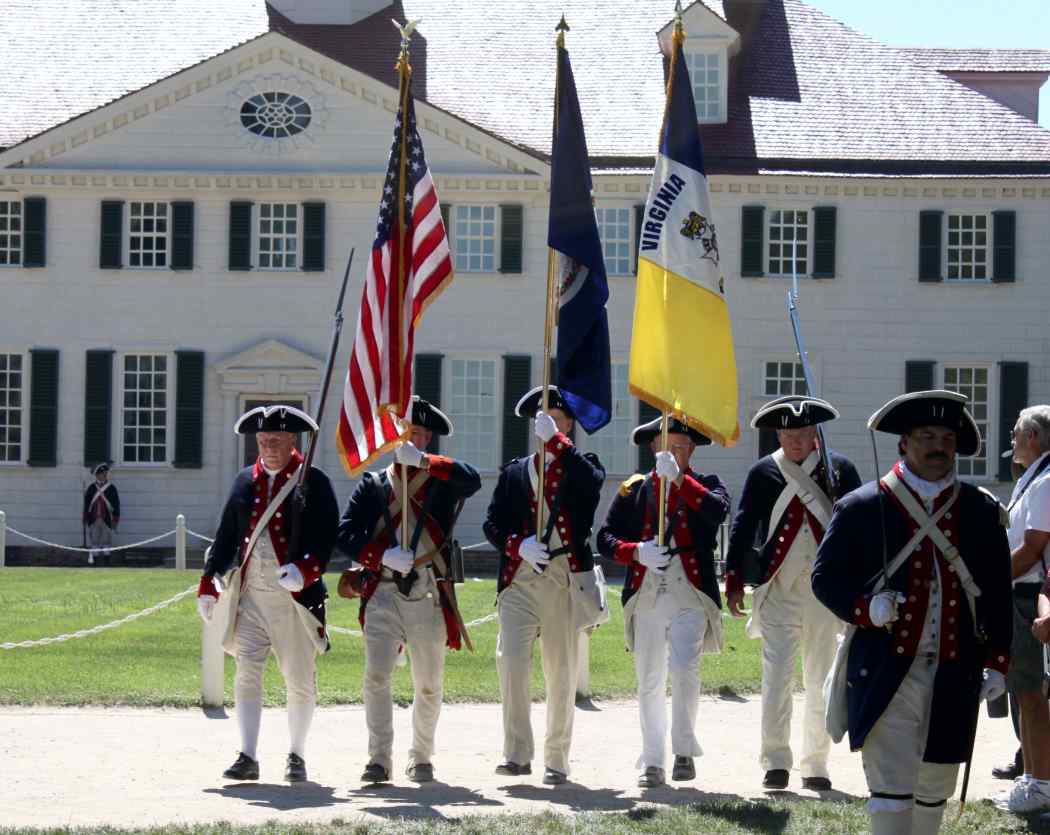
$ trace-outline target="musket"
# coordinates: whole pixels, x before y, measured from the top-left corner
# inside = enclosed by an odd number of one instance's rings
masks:
[[[966,799],[976,739],[977,726],[979,721],[981,700],[980,695],[983,683],[982,673],[983,669],[983,661],[978,661],[977,691],[972,719],[971,732],[967,756],[965,764],[962,786],[960,792],[960,805],[956,820],[960,819],[965,809]],[[983,647],[986,642],[986,637],[984,631],[978,627],[977,638],[979,647]],[[976,656],[983,660],[984,653],[980,650]]]
[[[301,539],[302,518],[307,500],[307,486],[306,477],[314,457],[321,432],[321,427],[343,323],[342,309],[355,251],[352,247],[345,271],[334,314],[333,331],[315,416],[315,421],[319,429],[313,433],[309,441],[303,463],[299,470],[297,485],[294,491],[292,506],[291,535],[289,554],[298,556]]]
[[[812,372],[802,338],[798,305],[799,297],[796,254],[797,240],[792,240],[792,289],[787,292],[787,305],[789,317],[792,328],[797,352],[802,368],[808,396],[819,397],[814,385]],[[838,488],[837,477],[831,466],[830,457],[822,424],[817,424],[816,429],[818,439],[820,459],[826,475],[830,497],[833,503],[838,497]]]

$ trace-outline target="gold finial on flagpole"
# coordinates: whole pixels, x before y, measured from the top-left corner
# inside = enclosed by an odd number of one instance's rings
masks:
[[[681,0],[676,0],[675,8],[673,36],[674,40],[680,45],[684,40],[684,31],[682,17],[682,7]]]
[[[557,39],[557,45],[560,49],[565,47],[565,33],[571,30],[567,23],[563,14],[554,31],[558,32]]]
[[[408,67],[409,45],[410,39],[421,20],[417,19],[408,21],[403,25],[394,19],[391,19],[392,24],[397,28],[401,36],[400,49],[397,65],[397,69],[400,73],[404,67]]]

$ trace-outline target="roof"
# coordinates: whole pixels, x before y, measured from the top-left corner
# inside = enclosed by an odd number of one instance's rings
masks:
[[[1012,73],[1025,72],[1050,74],[1050,50],[1034,49],[980,49],[904,47],[899,49],[911,60],[923,66],[941,71],[972,72],[1007,72]]]
[[[623,170],[650,165],[663,112],[663,64],[655,34],[669,19],[667,0],[488,0],[404,0],[352,26],[298,26],[255,0],[50,0],[63,14],[41,16],[38,0],[9,0],[0,21],[0,40],[8,49],[8,66],[16,66],[13,97],[0,126],[0,146],[11,144],[275,28],[315,50],[391,84],[397,35],[388,20],[398,12],[422,20],[412,46],[417,91],[431,103],[507,141],[542,155],[549,153],[555,60],[554,27],[564,10],[571,29],[567,37],[591,151],[596,163]],[[741,35],[742,48],[729,64],[729,124],[701,127],[709,172],[801,171],[839,173],[1050,174],[1050,132],[1010,109],[916,61],[910,52],[875,42],[799,0],[703,0]]]

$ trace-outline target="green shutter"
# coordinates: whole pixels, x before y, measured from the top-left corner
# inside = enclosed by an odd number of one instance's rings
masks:
[[[84,440],[84,465],[89,467],[111,459],[111,425],[112,401],[113,350],[88,350],[86,354]]]
[[[446,236],[451,241],[450,222],[450,217],[451,205],[442,203],[440,206],[440,210],[443,224],[446,231]]]
[[[303,271],[324,271],[325,267],[326,243],[326,204],[322,202],[309,202],[303,204],[303,240],[302,267]]]
[[[1013,283],[1016,279],[1016,212],[1011,210],[993,211],[993,270],[992,281],[996,283]]]
[[[58,402],[59,380],[59,351],[52,349],[31,349],[31,389],[29,431],[28,465],[36,467],[57,467]]]
[[[647,473],[653,469],[655,462],[655,457],[649,445],[642,445],[638,447],[638,467],[640,472]],[[661,416],[661,412],[657,409],[644,401],[639,401],[639,425],[642,425]]]
[[[529,420],[515,416],[515,408],[518,401],[531,387],[531,355],[504,355],[504,377],[502,455],[504,461],[524,456],[529,453]]]
[[[812,278],[819,279],[834,278],[835,274],[837,219],[836,207],[815,207],[813,211],[814,217],[814,242]]]
[[[176,350],[175,452],[173,464],[176,468],[201,468],[203,456],[203,405],[205,370],[205,352],[192,350]]]
[[[46,199],[42,197],[28,197],[23,202],[23,245],[22,266],[27,268],[42,267],[46,266]]]
[[[228,269],[232,271],[242,271],[251,269],[252,209],[253,203],[245,201],[232,201],[230,205],[229,222],[229,236]]]
[[[500,227],[501,239],[499,272],[517,274],[523,271],[523,206],[519,204],[500,205]]]
[[[635,204],[633,209],[634,227],[634,237],[632,255],[633,256],[632,263],[633,271],[637,276],[641,239],[641,234],[645,208],[645,204]]]
[[[910,360],[905,362],[905,393],[931,390],[935,388],[934,378],[935,362],[924,360]]]
[[[764,211],[764,206],[743,206],[741,210],[741,275],[745,277],[760,277],[765,274],[763,269]]]
[[[117,269],[122,268],[123,244],[123,201],[106,200],[101,202],[100,245],[100,268],[107,269]]]
[[[172,270],[192,270],[194,265],[194,203],[190,201],[176,201],[171,204],[172,210],[172,250],[170,266]]]
[[[1000,481],[1011,481],[1013,477],[1011,470],[1012,457],[998,458],[1000,452],[1011,449],[1010,435],[1021,410],[1028,406],[1028,363],[1023,361],[1004,361],[999,363],[1000,378],[999,393],[999,450],[995,450],[999,462],[998,477]]]
[[[442,373],[443,354],[438,353],[417,353],[414,360],[414,379],[413,390],[415,394],[439,408],[441,404]],[[434,434],[427,448],[427,452],[436,454],[440,452],[440,436]]]
[[[919,241],[919,282],[939,282],[943,281],[941,260],[943,216],[943,211],[937,210],[925,210],[920,212]]]

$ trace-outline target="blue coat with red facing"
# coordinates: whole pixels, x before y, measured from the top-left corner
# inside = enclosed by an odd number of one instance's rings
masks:
[[[312,466],[306,477],[307,499],[300,525],[300,555],[289,554],[289,543],[294,489],[267,522],[267,528],[278,562],[283,565],[291,561],[298,567],[304,578],[303,590],[291,594],[297,603],[307,608],[321,623],[325,624],[325,602],[328,595],[323,579],[335,542],[338,519],[338,504],[327,474]],[[235,565],[245,566],[244,550],[271,498],[279,492],[304,461],[298,450],[293,450],[291,461],[274,477],[273,494],[269,494],[269,478],[260,460],[238,473],[223,511],[218,530],[203,572],[199,594],[217,595],[211,577],[224,574]],[[248,572],[242,570],[242,582]]]
[[[368,602],[374,594],[381,579],[382,559],[385,551],[394,546],[402,514],[390,512],[394,531],[384,528],[377,536],[375,532],[379,521],[384,519],[384,508],[397,499],[385,471],[366,473],[353,492],[338,526],[338,548],[366,569],[358,619],[364,624]],[[410,498],[417,518],[426,509],[423,523],[435,547],[439,548],[447,561],[456,511],[460,503],[476,493],[482,487],[479,473],[471,465],[443,456],[428,454],[428,477]],[[442,593],[441,602],[446,628],[446,644],[453,649],[460,649],[461,635],[449,601]],[[419,471],[409,467],[409,481]]]
[[[965,591],[947,561],[926,536],[891,578],[887,587],[903,593],[906,599],[898,608],[899,618],[887,627],[874,627],[868,615],[873,586],[883,572],[883,543],[879,496],[884,504],[887,559],[890,563],[920,528],[881,481],[868,483],[839,501],[819,549],[811,580],[815,596],[843,620],[858,626],[850,648],[847,667],[848,729],[851,749],[858,750],[890,702],[914,661],[926,616],[934,561],[939,569],[941,596],[941,623],[937,624],[939,647],[930,723],[924,760],[935,763],[958,763],[967,760],[984,667],[1007,673],[1012,633],[1010,551],[998,500],[973,485],[961,483],[957,501],[938,525],[956,547],[981,593],[976,599],[976,633]],[[934,514],[950,499],[951,487],[934,500]]]
[[[671,484],[667,496],[667,532],[674,535],[673,559],[679,559],[691,584],[721,607],[721,598],[715,571],[714,556],[719,529],[730,508],[730,496],[725,485],[717,475],[703,475],[686,468],[680,485]],[[641,587],[647,571],[645,566],[635,560],[637,546],[643,541],[656,538],[658,533],[658,504],[659,478],[652,472],[645,476],[637,475],[623,483],[609,510],[604,524],[598,534],[598,548],[602,555],[627,566],[627,574],[622,593],[622,600],[625,605]]]
[[[556,508],[557,513],[545,515],[545,519],[552,520],[566,549],[565,554],[572,572],[592,570],[595,559],[589,541],[605,475],[604,467],[593,453],[580,453],[567,435],[557,432],[545,445],[547,460],[544,487],[548,508]],[[538,473],[538,459],[535,454],[509,461],[503,466],[483,525],[486,538],[499,553],[498,593],[509,586],[522,563],[519,548],[524,539],[536,533],[537,504],[531,482],[530,469]]]

